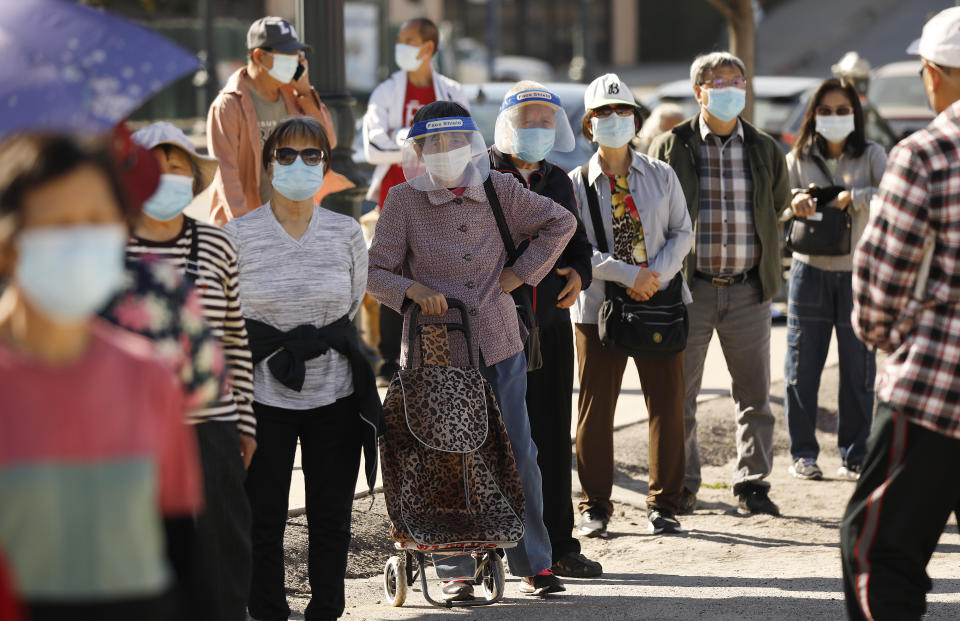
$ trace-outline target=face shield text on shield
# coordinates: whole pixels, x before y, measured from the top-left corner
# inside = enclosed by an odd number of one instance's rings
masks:
[[[418,190],[427,191],[460,187],[472,187],[482,184],[489,174],[489,162],[484,141],[471,117],[445,117],[414,123],[401,149],[403,171],[408,184]]]

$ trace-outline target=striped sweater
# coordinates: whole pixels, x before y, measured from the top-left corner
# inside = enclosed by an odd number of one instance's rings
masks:
[[[238,421],[239,432],[255,436],[256,424],[252,408],[253,394],[253,372],[248,340],[239,298],[237,253],[228,236],[218,228],[195,222],[197,234],[197,266],[187,271],[187,264],[193,241],[191,220],[185,216],[183,227],[177,237],[171,240],[156,242],[134,237],[128,242],[127,253],[128,259],[135,260],[150,255],[172,262],[182,274],[197,277],[193,285],[200,294],[204,318],[212,332],[221,341],[228,366],[227,373],[228,381],[219,402],[191,413],[190,420],[194,423],[209,421]]]

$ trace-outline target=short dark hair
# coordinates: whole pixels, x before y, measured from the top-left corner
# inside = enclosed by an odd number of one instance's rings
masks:
[[[108,144],[99,140],[82,141],[59,135],[26,134],[7,139],[0,143],[0,243],[4,243],[22,224],[22,205],[24,196],[29,192],[52,181],[62,177],[84,166],[93,166],[105,176],[121,211],[120,215],[125,217],[131,212]]]
[[[581,120],[581,129],[582,135],[590,141],[593,142],[592,126],[591,119],[593,116],[593,109],[587,109]],[[641,110],[638,106],[634,106],[635,134],[638,133],[643,124],[644,120]]]
[[[435,54],[439,46],[439,32],[437,27],[433,21],[427,18],[421,17],[409,19],[401,25],[401,30],[412,26],[416,27],[419,35],[424,42],[431,41],[434,43],[434,52]]]
[[[824,158],[828,157],[826,140],[816,132],[816,109],[826,94],[833,91],[842,91],[850,101],[854,116],[854,131],[847,138],[843,151],[852,157],[860,157],[866,149],[865,120],[857,89],[851,81],[845,78],[829,78],[820,85],[811,98],[802,123],[799,135],[791,149],[797,157],[806,157],[815,147]]]
[[[330,166],[331,154],[330,142],[322,125],[314,118],[305,116],[289,117],[277,125],[264,143],[262,154],[262,165],[265,170],[274,159],[275,152],[277,148],[296,138],[304,138],[313,143],[322,151],[324,158],[323,162],[324,172],[328,171]]]
[[[443,100],[439,100],[430,103],[420,108],[414,115],[413,122],[415,124],[422,121],[440,118],[451,117],[470,117],[469,112],[462,106],[455,102]]]

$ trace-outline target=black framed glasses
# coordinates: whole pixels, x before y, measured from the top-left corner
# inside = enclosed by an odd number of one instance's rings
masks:
[[[275,150],[275,159],[281,165],[292,165],[299,155],[305,165],[312,166],[316,166],[322,163],[325,158],[322,150],[315,148],[306,148],[299,151],[289,147],[282,147]]]
[[[634,107],[626,104],[609,104],[593,109],[594,116],[605,118],[610,116],[615,113],[620,116],[629,116],[633,114],[635,109]]]

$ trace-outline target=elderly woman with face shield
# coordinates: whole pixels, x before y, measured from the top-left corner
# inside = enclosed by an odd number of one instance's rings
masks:
[[[571,501],[570,439],[569,435],[574,363],[573,338],[569,311],[583,287],[589,286],[592,275],[591,260],[592,248],[580,223],[554,267],[536,287],[522,285],[530,290],[538,328],[542,368],[528,371],[526,402],[533,440],[536,445],[543,482],[544,519],[551,541],[554,573],[561,576],[593,577],[602,574],[602,566],[582,555],[579,540],[573,537],[574,513]],[[525,187],[551,199],[576,215],[578,207],[567,172],[545,159],[551,151],[571,151],[575,145],[573,133],[559,98],[536,81],[520,81],[505,96],[495,127],[495,145],[489,149],[491,169],[512,175]],[[525,251],[526,241],[517,250]]]
[[[679,269],[693,242],[691,222],[680,183],[671,167],[633,150],[629,144],[641,126],[640,113],[629,87],[613,73],[594,79],[585,92],[585,114],[581,122],[584,135],[599,145],[598,151],[583,168],[574,170],[570,175],[589,240],[598,249],[598,236],[603,235],[610,252],[592,251],[593,283],[581,294],[572,311],[579,365],[579,416],[576,443],[578,470],[582,490],[580,535],[605,538],[613,507],[610,497],[613,480],[613,419],[628,356],[601,343],[598,326],[600,309],[609,282],[623,287],[633,300],[644,301],[679,278],[685,305],[693,301]],[[647,498],[649,528],[654,534],[680,532],[676,516],[683,487],[685,461],[683,407],[684,387],[683,351],[658,359],[634,358],[649,416],[649,490]],[[588,193],[592,194],[600,213],[597,221],[591,216]],[[604,227],[597,231],[595,221]]]
[[[192,517],[203,501],[195,443],[184,421],[184,392],[148,341],[97,319],[95,314],[123,284],[127,228],[124,221],[126,197],[108,154],[98,145],[81,145],[65,138],[24,136],[7,140],[0,148],[0,278],[10,282],[0,299],[0,501],[0,544],[31,619],[181,619],[169,610],[174,560],[191,557],[191,540],[172,535],[192,528]]]
[[[542,483],[525,403],[527,373],[520,323],[510,291],[523,284],[537,285],[552,269],[576,227],[576,217],[555,202],[526,189],[513,176],[492,171],[483,138],[464,108],[452,102],[434,102],[420,109],[403,148],[404,183],[394,186],[386,198],[370,251],[368,291],[382,303],[400,312],[410,301],[420,305],[428,321],[459,321],[459,316],[448,312],[446,296],[459,299],[467,306],[473,332],[474,360],[480,360],[481,372],[493,386],[513,448],[526,500],[525,535],[516,548],[506,550],[511,573],[523,577],[522,592],[539,595],[564,589],[552,572],[551,545],[543,520]],[[472,583],[462,580],[473,577],[473,559],[462,556],[459,563],[449,561],[437,567],[440,577],[451,580],[442,587],[447,599],[471,599]],[[534,237],[522,255],[508,268],[507,255],[488,196],[496,195],[514,244]],[[466,365],[470,359],[460,339],[451,339],[454,364]],[[410,342],[403,342],[403,359],[408,360]]]

